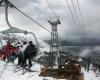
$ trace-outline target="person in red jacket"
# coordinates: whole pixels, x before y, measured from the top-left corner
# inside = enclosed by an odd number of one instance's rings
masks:
[[[4,46],[4,50],[5,49],[3,53],[3,60],[7,59],[8,63],[9,62],[11,58],[10,58],[12,53],[13,47],[9,41],[7,41],[7,45]]]
[[[7,57],[7,55],[6,52],[7,54],[6,48],[7,47],[3,46],[2,51],[2,59],[5,61]]]

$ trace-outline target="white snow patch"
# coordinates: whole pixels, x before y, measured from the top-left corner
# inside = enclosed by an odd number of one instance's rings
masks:
[[[100,74],[99,77],[96,77],[96,75],[94,71],[92,70],[91,70],[88,72],[84,70],[86,69],[82,68],[82,72],[84,73],[84,80],[100,80]]]

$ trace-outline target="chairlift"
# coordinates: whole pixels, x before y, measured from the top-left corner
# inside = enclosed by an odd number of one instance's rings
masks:
[[[34,37],[37,45],[39,48],[39,45],[36,37],[34,33],[32,32],[30,32],[23,30],[13,27],[12,26],[9,22],[8,17],[8,8],[10,3],[8,1],[5,5],[5,16],[7,24],[9,27],[9,29],[2,31],[0,32],[4,34],[13,33],[24,33],[25,35],[30,34],[32,34]]]

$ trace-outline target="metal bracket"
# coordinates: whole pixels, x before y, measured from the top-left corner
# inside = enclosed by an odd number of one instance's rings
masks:
[[[4,7],[5,5],[4,0],[0,0],[0,7]]]
[[[4,7],[7,3],[9,7],[12,8],[15,6],[10,2],[7,0],[0,0],[0,7]]]

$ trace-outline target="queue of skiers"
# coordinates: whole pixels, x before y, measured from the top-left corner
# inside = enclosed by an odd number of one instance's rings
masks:
[[[37,53],[37,49],[35,45],[34,45],[32,41],[29,41],[28,43],[25,41],[23,41],[23,44],[19,46],[16,46],[16,47],[11,44],[10,41],[7,41],[7,44],[5,46],[4,45],[0,51],[1,55],[1,59],[8,62],[14,62],[15,59],[18,58],[18,64],[16,64],[22,67],[27,67],[28,65],[29,68],[32,67],[32,58],[34,58],[35,57]],[[20,44],[19,42],[18,44]],[[28,60],[28,64],[27,62]]]

